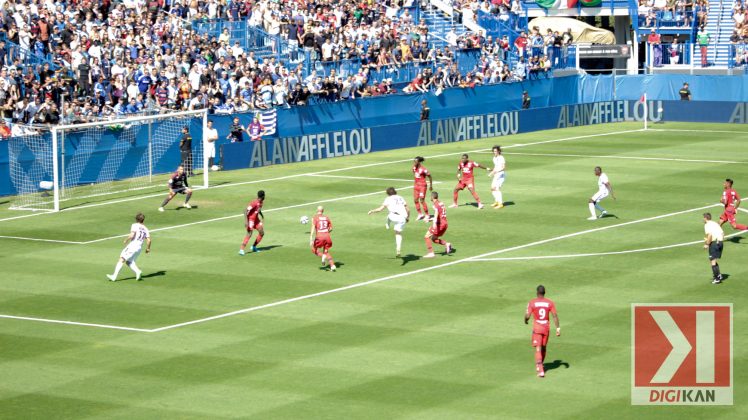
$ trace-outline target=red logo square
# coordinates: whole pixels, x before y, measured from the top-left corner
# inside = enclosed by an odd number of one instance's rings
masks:
[[[717,405],[732,404],[732,304],[633,304],[632,309],[632,404],[698,404]]]

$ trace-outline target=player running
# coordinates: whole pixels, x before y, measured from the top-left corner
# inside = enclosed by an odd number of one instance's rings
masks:
[[[546,355],[546,350],[549,334],[550,327],[549,322],[549,314],[553,316],[554,321],[556,328],[556,336],[560,336],[560,325],[554,302],[544,297],[545,293],[545,286],[539,285],[536,290],[537,294],[536,298],[531,300],[528,304],[524,319],[526,325],[532,316],[534,318],[532,338],[532,345],[536,350],[535,355],[536,369],[538,377],[544,377],[545,375],[543,363]]]
[[[418,214],[417,220],[425,219],[427,223],[429,220],[429,213],[428,206],[425,201],[426,189],[427,188],[426,179],[428,179],[428,190],[433,192],[433,181],[430,172],[423,166],[424,158],[420,156],[414,157],[414,165],[412,169],[414,176],[414,190],[413,194],[415,203],[415,207]]]
[[[333,228],[333,225],[330,219],[325,215],[323,206],[318,206],[317,210],[317,214],[313,217],[310,235],[310,245],[313,253],[321,259],[323,266],[329,261],[330,267],[330,271],[336,271],[336,266],[332,257],[328,250],[333,246],[330,234]],[[322,252],[317,251],[322,248]]]
[[[245,215],[245,222],[246,234],[244,238],[238,254],[242,256],[245,255],[245,249],[255,229],[259,233],[251,248],[252,252],[260,252],[257,247],[263,238],[264,234],[264,230],[263,226],[264,216],[261,210],[264,202],[265,196],[264,190],[259,190],[257,194],[257,198],[249,203],[244,213]]]
[[[446,205],[438,199],[439,197],[438,192],[435,191],[431,193],[431,197],[434,209],[434,213],[433,224],[429,228],[424,238],[428,252],[423,258],[434,258],[435,256],[431,242],[446,246],[446,254],[453,252],[452,244],[440,238],[447,232],[448,224],[446,213]]]
[[[249,135],[250,141],[258,141],[262,140],[262,136],[266,133],[265,127],[261,124],[258,116],[255,116],[250,124],[246,127],[246,131]]]
[[[720,202],[726,207],[720,218],[720,227],[726,222],[729,222],[732,227],[737,230],[748,230],[748,226],[737,223],[736,218],[737,209],[738,209],[741,202],[740,195],[732,188],[734,180],[727,178],[724,183],[724,190]]]
[[[402,235],[405,225],[409,220],[409,216],[410,212],[405,199],[398,195],[394,187],[389,187],[386,191],[387,196],[382,205],[372,210],[368,211],[369,215],[380,212],[386,208],[389,212],[385,227],[389,229],[391,223],[395,234],[396,250],[396,257],[400,257],[401,253]]]
[[[469,160],[468,154],[463,154],[460,162],[458,165],[458,169],[457,173],[458,183],[453,192],[453,204],[448,207],[453,208],[458,207],[457,200],[458,202],[458,192],[467,187],[470,192],[477,202],[478,208],[481,209],[485,206],[481,202],[479,197],[475,191],[474,177],[473,172],[474,168],[483,168],[487,170],[490,168],[485,167],[474,161]]]
[[[491,206],[497,209],[500,209],[504,207],[501,188],[505,180],[505,166],[506,168],[505,158],[503,157],[501,147],[498,145],[494,145],[492,149],[494,154],[493,160],[494,168],[489,171],[489,177],[493,177],[491,187],[492,194],[495,200],[495,201]]]
[[[586,220],[596,220],[598,217],[596,213],[596,209],[600,211],[601,213],[599,217],[601,218],[607,215],[607,211],[599,205],[599,202],[609,195],[616,201],[616,198],[607,175],[602,171],[601,167],[597,166],[594,169],[594,173],[598,178],[598,192],[596,193],[589,199],[588,204],[591,216]]]
[[[168,181],[169,193],[166,199],[162,203],[157,211],[164,212],[164,208],[172,199],[172,198],[178,194],[186,194],[185,200],[183,206],[189,210],[193,207],[188,203],[192,195],[192,190],[189,188],[187,176],[185,172],[184,167],[180,165],[172,176]]]
[[[136,261],[142,250],[143,242],[146,242],[146,253],[150,253],[151,243],[151,238],[149,230],[144,224],[144,214],[138,213],[135,218],[136,222],[131,225],[130,233],[124,241],[126,247],[121,253],[114,270],[114,274],[107,274],[106,276],[110,281],[115,282],[119,273],[122,268],[123,264],[126,264],[132,269],[136,276],[136,280],[141,280],[142,272],[137,265]]]

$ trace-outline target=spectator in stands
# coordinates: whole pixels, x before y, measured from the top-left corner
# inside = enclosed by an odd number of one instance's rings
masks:
[[[656,31],[653,27],[651,30],[647,40],[650,46],[652,55],[652,65],[655,67],[662,67],[662,48],[660,35]]]
[[[680,99],[686,101],[690,101],[691,99],[691,92],[689,88],[689,84],[686,82],[679,91]]]
[[[682,44],[678,43],[677,36],[673,40],[673,41],[668,50],[670,58],[670,64],[680,64],[681,58],[683,54],[683,48]]]
[[[0,119],[0,140],[7,140],[10,138],[11,134],[11,130],[7,123],[5,119]]]
[[[707,53],[708,47],[711,37],[711,36],[703,25],[699,30],[696,37],[697,43],[700,49],[701,59],[701,63],[702,67],[707,67],[708,63]]]

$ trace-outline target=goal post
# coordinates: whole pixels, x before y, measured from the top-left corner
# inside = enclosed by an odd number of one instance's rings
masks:
[[[41,211],[58,211],[63,208],[86,203],[108,201],[124,195],[130,196],[164,189],[167,181],[163,174],[171,173],[184,161],[187,170],[195,174],[189,178],[195,188],[208,188],[209,174],[204,153],[204,134],[207,124],[207,109],[127,118],[99,122],[53,126],[47,131],[39,130],[11,138],[9,146],[11,165],[11,180],[18,191],[11,208],[15,209]],[[187,127],[192,138],[191,153],[181,153],[180,148],[182,129]]]

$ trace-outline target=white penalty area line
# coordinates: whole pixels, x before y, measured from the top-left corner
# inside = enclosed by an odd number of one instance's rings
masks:
[[[548,259],[562,259],[586,257],[603,256],[620,255],[637,253],[650,252],[681,247],[689,246],[697,244],[703,244],[704,240],[698,240],[687,242],[662,246],[618,251],[591,253],[570,254],[562,255],[531,256],[523,257],[509,257],[487,258],[480,258],[472,259],[473,262],[486,262],[509,261],[541,260]],[[729,238],[743,234],[748,231],[739,231],[725,236],[725,238]]]
[[[413,158],[379,162],[314,172],[290,175],[271,178],[218,185],[213,187],[209,187],[208,190],[269,182],[310,176],[321,175],[351,170],[408,162],[412,162]],[[643,131],[642,129],[637,129],[633,130],[626,130],[607,133],[600,133],[526,143],[503,146],[503,148],[513,148],[568,141],[638,132]],[[158,193],[122,199],[84,205],[62,209],[59,212],[65,212],[140,200],[157,197],[161,197],[166,193]],[[433,159],[485,151],[490,149],[483,148],[467,151],[453,152],[428,156],[425,159]],[[45,211],[4,218],[0,219],[0,222],[57,213]]]
[[[52,239],[35,238],[27,237],[12,236],[0,235],[0,239],[6,239],[21,240],[30,241],[47,242],[52,243],[71,244],[80,245],[85,244],[85,242],[77,241],[56,240]]]
[[[573,154],[541,153],[510,152],[506,155],[535,156],[558,157],[600,158],[603,159],[619,159],[630,160],[653,161],[666,161],[677,162],[700,163],[736,164],[748,164],[748,162],[744,161],[714,160],[689,159],[681,158],[648,157],[625,156],[609,155],[595,155]],[[484,154],[489,152],[480,152]]]
[[[312,177],[327,178],[345,179],[358,180],[384,181],[401,182],[407,182],[411,183],[415,181],[412,179],[385,178],[373,177],[362,177],[354,176],[336,175],[314,174],[312,175],[308,175]],[[436,184],[441,183],[440,181],[435,181],[432,183]]]
[[[94,323],[89,323],[70,321],[41,318],[18,316],[0,314],[0,318],[9,319],[40,322],[58,324],[99,328],[139,332],[152,332],[152,330],[146,329],[111,325]]]
[[[748,135],[748,131],[728,130],[712,130],[690,129],[665,129],[649,128],[645,131],[666,132],[693,132],[700,133],[698,132],[709,133],[723,133],[740,134],[744,134]]]
[[[375,284],[435,270],[500,254],[527,248],[582,235],[674,216],[711,208],[722,204],[714,204],[690,209],[611,225],[594,228],[515,246],[443,263],[432,266],[397,274],[387,276],[319,292],[286,299],[270,303],[237,310],[213,316],[152,329],[145,329],[101,324],[97,324],[58,320],[7,315],[0,315],[0,318],[14,319],[99,328],[104,328],[129,331],[152,333],[160,332],[243,314],[284,305]]]

